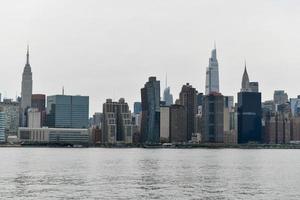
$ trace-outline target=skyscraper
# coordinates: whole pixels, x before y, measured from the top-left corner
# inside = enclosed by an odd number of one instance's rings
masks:
[[[160,81],[156,80],[156,77],[149,77],[149,81],[145,83],[144,88],[141,89],[142,114],[141,130],[142,142],[145,143],[151,144],[155,144],[160,142]]]
[[[52,128],[88,128],[89,106],[89,96],[79,96],[59,95],[52,96],[47,96],[47,125]]]
[[[175,143],[180,143],[187,142],[187,128],[186,122],[187,124],[186,116],[187,118],[185,107],[182,105],[174,104],[176,105],[172,105],[169,107],[170,113],[169,119],[170,123],[169,127],[170,133],[170,142]]]
[[[211,53],[211,57],[209,59],[209,65],[207,68],[206,73],[206,77],[205,94],[208,95],[214,92],[219,93],[219,70],[217,56],[216,52],[216,48],[215,46]]]
[[[31,107],[32,89],[32,74],[31,67],[29,61],[29,48],[27,45],[27,51],[26,58],[27,56],[26,62],[22,76],[22,80],[21,99],[21,122],[20,122],[23,127],[27,126],[27,122],[26,117],[27,109]]]
[[[204,96],[203,109],[203,117],[204,129],[204,133],[202,137],[203,142],[222,143],[224,142],[224,96],[219,93],[212,93]]]
[[[180,94],[180,105],[183,105],[185,109],[187,123],[186,124],[186,131],[185,131],[187,134],[186,138],[187,140],[188,141],[192,139],[192,135],[196,132],[196,120],[195,118],[198,110],[197,103],[197,90],[194,88],[188,83],[185,85],[183,85]]]
[[[105,103],[103,105],[103,120],[102,124],[103,132],[103,137],[104,142],[111,143],[121,142],[128,143],[132,143],[133,129],[132,121],[131,116],[131,112],[128,105],[125,101],[124,98],[119,98],[121,99],[117,102],[113,102],[112,99],[107,99]]]
[[[168,106],[172,105],[173,103],[173,97],[171,93],[170,92],[170,87],[166,87],[163,94],[163,101],[165,101],[165,105]]]
[[[246,65],[243,76],[241,92],[238,93],[238,106],[237,110],[238,114],[238,143],[258,142],[262,142],[262,133],[261,135],[262,127],[262,112],[261,97],[261,93],[256,91],[252,91],[249,84],[249,79],[246,67]]]
[[[288,102],[288,97],[287,92],[286,94],[284,90],[275,90],[274,93],[273,98],[275,105],[278,105],[283,104]]]

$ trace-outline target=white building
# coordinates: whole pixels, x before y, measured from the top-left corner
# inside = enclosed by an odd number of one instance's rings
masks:
[[[2,102],[0,102],[0,109],[2,109],[5,114],[5,129],[6,135],[17,135],[17,133],[19,125],[20,110],[19,103],[17,102],[13,102],[12,100],[8,99],[4,99],[4,101]]]
[[[160,106],[160,140],[163,144],[165,142],[169,142],[170,136],[170,107],[166,106],[162,106],[161,108]]]
[[[49,127],[38,128],[20,127],[18,131],[18,136],[21,143],[26,143],[47,144],[71,144],[69,145],[76,144],[88,144],[89,142],[89,133],[88,129],[82,129],[60,128],[47,128]]]
[[[31,108],[29,109],[28,110],[28,114],[27,112],[28,120],[28,127],[31,128],[40,128],[41,126],[41,112],[36,108]]]
[[[217,57],[216,52],[216,47],[212,50],[211,55],[211,56],[209,59],[209,65],[206,70],[206,81],[205,90],[205,94],[208,95],[211,93],[215,93],[213,92],[219,93],[219,69]]]
[[[6,142],[5,126],[5,114],[1,108],[0,111],[0,143],[2,143]]]

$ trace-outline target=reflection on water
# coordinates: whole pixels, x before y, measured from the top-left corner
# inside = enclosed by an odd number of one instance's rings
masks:
[[[82,149],[47,148],[0,148],[1,157],[0,174],[0,198],[5,199],[110,199],[207,199],[300,199],[300,150],[269,150],[209,149],[100,149],[96,148]]]

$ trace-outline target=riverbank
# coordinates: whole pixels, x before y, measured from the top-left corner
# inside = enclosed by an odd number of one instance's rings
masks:
[[[42,148],[40,147],[47,148],[147,148],[152,149],[157,148],[180,149],[193,149],[197,148],[212,149],[227,149],[225,148],[234,149],[300,149],[300,144],[217,144],[212,143],[208,144],[170,144],[166,145],[162,144],[153,145],[137,144],[106,144],[86,145],[82,145],[60,144],[0,144],[0,148],[12,148],[10,147],[19,148],[31,148],[29,147],[36,148]]]

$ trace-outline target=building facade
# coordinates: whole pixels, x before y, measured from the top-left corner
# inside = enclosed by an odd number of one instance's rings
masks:
[[[166,143],[170,141],[170,107],[168,106],[161,106],[160,109],[160,142],[162,143]]]
[[[79,144],[84,145],[88,145],[89,143],[89,133],[88,129],[83,129],[61,128],[47,128],[49,127],[38,128],[20,127],[18,131],[18,136],[21,143],[30,144],[53,144],[70,145]]]
[[[170,106],[170,126],[169,124],[170,130],[170,142],[175,143],[181,143],[188,142],[187,137],[187,119],[186,110],[184,106],[182,105],[175,104]]]
[[[46,95],[42,94],[34,94],[32,95],[31,104],[31,108],[37,108],[41,115],[41,126],[45,126],[46,124]]]
[[[206,70],[206,81],[205,90],[205,94],[208,95],[211,93],[219,93],[219,69],[217,57],[216,47],[212,50],[211,55],[211,56],[209,59],[209,65]]]
[[[185,85],[183,85],[180,94],[180,105],[183,105],[185,109],[186,113],[186,121],[187,119],[186,127],[187,139],[185,140],[189,141],[192,139],[192,135],[196,133],[196,115],[198,111],[197,100],[197,90],[194,88],[188,83]]]
[[[273,100],[276,106],[277,105],[284,104],[288,102],[288,97],[287,92],[286,94],[284,90],[276,90],[274,91]]]
[[[203,115],[204,131],[202,137],[202,141],[206,143],[223,143],[224,141],[224,96],[219,93],[212,93],[204,96],[203,109]]]
[[[163,94],[163,101],[164,101],[166,106],[169,106],[173,104],[173,96],[170,92],[170,87],[166,87]]]
[[[37,109],[39,108],[29,108],[27,112],[28,120],[28,127],[31,128],[40,128],[41,126],[41,112]]]
[[[5,143],[6,141],[5,126],[5,113],[3,109],[1,107],[0,109],[0,143]]]
[[[32,89],[32,74],[31,67],[29,61],[29,47],[27,47],[27,52],[26,57],[27,57],[25,66],[23,71],[22,78],[21,97],[21,107],[20,124],[22,127],[26,127],[27,125],[27,109],[31,107]]]
[[[262,112],[261,97],[261,93],[257,92],[252,92],[252,91],[249,85],[249,80],[247,71],[245,66],[242,84],[241,92],[238,93],[238,106],[237,110],[238,116],[238,143],[245,143],[254,142],[258,143],[262,142]]]
[[[159,143],[160,141],[160,81],[156,80],[156,77],[149,77],[149,81],[145,83],[144,88],[141,89],[142,114],[141,129],[141,139],[142,143],[155,144]]]
[[[103,140],[104,142],[114,144],[119,142],[122,143],[132,143],[133,131],[131,112],[128,105],[122,97],[118,102],[113,102],[112,99],[107,99],[105,104],[104,102],[103,107],[103,120],[102,124]]]
[[[59,95],[52,96],[47,96],[47,110],[46,108],[47,115],[47,126],[54,128],[88,128],[89,110],[89,96],[79,96]]]
[[[0,107],[3,111],[5,114],[5,131],[7,136],[10,135],[17,135],[18,127],[19,127],[20,111],[20,104],[17,102],[15,102],[10,99],[4,99],[3,102],[0,102]]]

